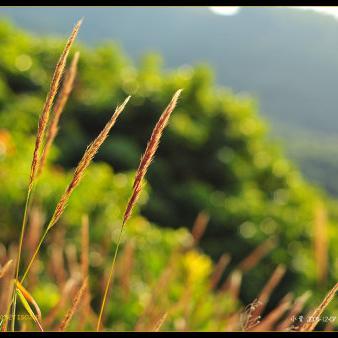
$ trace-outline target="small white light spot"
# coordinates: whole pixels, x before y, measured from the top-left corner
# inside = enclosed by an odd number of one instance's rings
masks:
[[[15,65],[19,71],[26,71],[31,68],[32,64],[32,60],[31,57],[25,54],[20,54],[15,60]]]
[[[256,225],[250,222],[244,222],[244,223],[240,225],[240,234],[245,238],[251,238],[255,235],[256,231]]]

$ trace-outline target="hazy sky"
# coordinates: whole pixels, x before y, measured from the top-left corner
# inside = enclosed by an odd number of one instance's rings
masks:
[[[301,10],[310,10],[315,11],[333,16],[337,19],[338,19],[338,6],[287,6],[287,7],[300,9]],[[240,6],[220,6],[218,7],[210,7],[211,10],[216,13],[224,15],[233,15],[237,13],[240,9]]]

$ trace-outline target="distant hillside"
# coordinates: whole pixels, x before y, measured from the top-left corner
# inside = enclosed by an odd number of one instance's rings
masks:
[[[316,13],[277,8],[245,8],[233,17],[216,16],[206,8],[112,8],[0,8],[0,16],[9,16],[17,25],[38,33],[67,33],[76,19],[85,15],[85,21],[79,39],[95,44],[105,40],[117,40],[125,51],[136,60],[144,53],[150,50],[160,52],[164,57],[166,66],[170,68],[193,63],[207,62],[213,66],[218,83],[231,87],[236,91],[248,91],[258,98],[264,116],[271,122],[273,133],[285,140],[290,156],[298,162],[307,176],[319,183],[323,183],[322,178],[328,179],[328,173],[331,177],[338,167],[338,159],[331,140],[338,139],[338,22],[333,18]],[[308,149],[309,141],[316,144],[316,155]],[[338,193],[338,187],[329,187],[329,191]]]

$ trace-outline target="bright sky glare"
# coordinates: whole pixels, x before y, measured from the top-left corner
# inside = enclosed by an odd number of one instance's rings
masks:
[[[224,15],[233,15],[237,13],[240,9],[240,7],[238,6],[214,6],[210,7],[210,10],[217,14]]]
[[[338,6],[286,6],[284,7],[294,8],[302,10],[310,10],[318,12],[323,14],[327,14],[332,16],[338,19]],[[210,8],[214,13],[224,15],[233,15],[238,13],[240,9],[240,6],[213,6],[215,7],[210,7]]]

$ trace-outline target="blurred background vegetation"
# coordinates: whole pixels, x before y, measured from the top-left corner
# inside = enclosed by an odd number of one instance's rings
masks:
[[[298,168],[287,158],[278,142],[272,141],[266,124],[260,115],[257,100],[247,94],[235,94],[232,90],[215,84],[213,71],[206,63],[167,70],[163,66],[163,61],[158,53],[149,53],[133,63],[114,42],[105,42],[93,48],[79,43],[72,49],[81,51],[78,73],[73,93],[62,117],[61,125],[48,168],[41,178],[34,196],[34,205],[42,220],[48,218],[71,176],[71,170],[81,157],[86,146],[102,128],[117,104],[131,93],[132,99],[89,169],[84,180],[74,194],[58,228],[48,239],[49,247],[41,254],[46,255],[46,262],[37,267],[36,273],[41,279],[35,295],[43,308],[50,309],[56,304],[59,295],[50,277],[43,274],[54,254],[53,244],[61,235],[70,252],[81,245],[81,222],[85,214],[89,216],[91,249],[90,263],[92,284],[95,290],[110,262],[123,211],[131,189],[133,175],[155,122],[177,88],[185,89],[163,137],[154,162],[147,175],[147,184],[138,209],[127,228],[123,249],[128,251],[128,242],[134,248],[133,282],[128,300],[123,296],[125,291],[113,291],[108,323],[116,323],[117,329],[131,329],[144,306],[154,284],[178,248],[192,245],[191,229],[197,216],[204,211],[210,218],[199,248],[186,251],[176,261],[176,269],[185,273],[171,283],[167,299],[179,299],[188,284],[198,305],[203,294],[204,303],[190,320],[194,329],[217,330],[212,324],[214,300],[206,281],[216,261],[226,252],[232,257],[225,274],[237,267],[241,260],[266,240],[272,240],[273,247],[254,268],[244,273],[239,299],[244,304],[251,303],[279,263],[287,266],[287,272],[272,298],[273,305],[290,290],[297,296],[308,290],[313,290],[312,305],[317,304],[335,281],[337,274],[338,209],[336,200],[304,179]],[[64,43],[64,39],[29,35],[3,20],[0,25],[0,239],[2,252],[18,239],[38,117],[48,88],[52,72]],[[288,138],[294,147],[290,147],[306,164],[313,155],[320,162],[322,153],[319,145]],[[235,305],[226,297],[217,310],[230,313]],[[99,305],[99,291],[94,291],[93,306]],[[320,264],[317,249],[327,262],[327,268]],[[182,323],[173,321],[167,329],[179,328]],[[328,137],[327,142],[334,149],[333,141]],[[322,229],[325,239],[317,236]],[[317,214],[328,214],[324,219]],[[338,172],[332,169],[332,178]]]
[[[287,7],[241,7],[237,15],[227,16],[217,15],[205,7],[164,8],[158,7],[107,7],[103,9],[99,7],[71,7],[65,8],[61,6],[51,10],[47,7],[0,7],[0,16],[5,19],[10,18],[18,26],[38,34],[68,34],[68,30],[78,18],[84,16],[86,20],[86,26],[82,27],[79,39],[94,47],[104,41],[114,41],[123,47],[129,57],[135,62],[148,50],[156,51],[165,57],[164,68],[171,69],[205,63],[213,67],[217,84],[232,88],[236,92],[246,92],[258,99],[261,113],[271,126],[269,137],[280,140],[288,155],[300,168],[305,177],[324,188],[331,194],[338,195],[338,185],[335,176],[338,166],[338,154],[336,149],[338,126],[336,110],[338,99],[335,89],[338,85],[338,49],[336,43],[338,32],[338,24],[337,17]],[[337,10],[334,6],[325,8],[335,14]],[[136,31],[130,21],[143,28]],[[309,143],[316,145],[309,147]]]

